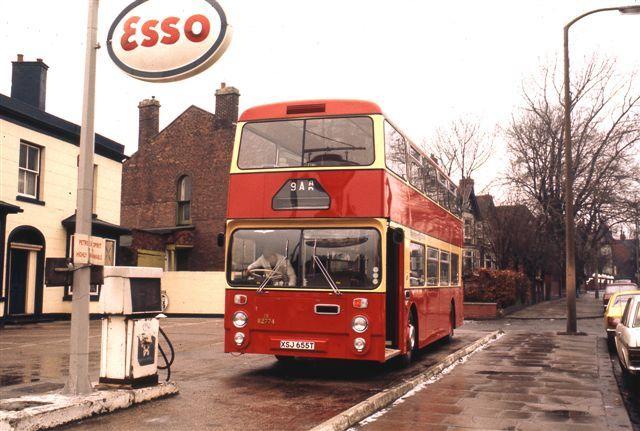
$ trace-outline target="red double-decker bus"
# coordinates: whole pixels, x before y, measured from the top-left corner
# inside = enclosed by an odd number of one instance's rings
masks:
[[[454,184],[434,162],[390,122],[375,103],[352,100],[319,100],[273,104],[248,109],[240,118],[232,157],[225,242],[226,246],[225,352],[271,354],[282,360],[297,357],[356,359],[382,362],[400,354],[408,361],[417,349],[439,339],[450,336],[463,321],[461,271],[462,224]]]

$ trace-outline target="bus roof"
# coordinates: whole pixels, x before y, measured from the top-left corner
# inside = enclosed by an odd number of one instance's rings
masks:
[[[294,101],[284,102],[258,106],[246,110],[241,115],[239,121],[243,122],[248,121],[318,116],[362,115],[375,114],[382,114],[382,110],[377,104],[368,101],[356,100],[324,99],[326,100],[316,100]]]

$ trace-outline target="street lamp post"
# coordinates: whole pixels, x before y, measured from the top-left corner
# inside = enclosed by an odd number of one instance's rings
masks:
[[[575,230],[573,190],[573,167],[571,133],[571,115],[572,105],[570,89],[569,44],[569,28],[584,17],[600,12],[617,11],[623,14],[640,14],[640,5],[625,6],[602,8],[589,11],[575,18],[564,26],[564,131],[563,135],[565,156],[565,219],[566,275],[567,315],[567,323],[566,330],[567,334],[577,334],[576,306],[575,246]]]
[[[96,51],[99,47],[97,40],[97,29],[99,0],[88,0],[89,6],[85,57],[84,88],[82,119],[79,154],[77,196],[76,227],[76,235],[91,235],[93,191],[93,166],[95,137],[94,132],[94,119],[96,68]],[[89,361],[89,312],[90,266],[75,269],[73,277],[73,290],[71,324],[69,367],[69,374],[65,390],[66,394],[77,395],[89,393],[92,389],[88,371]]]

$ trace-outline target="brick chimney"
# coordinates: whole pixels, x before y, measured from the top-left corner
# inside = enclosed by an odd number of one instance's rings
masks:
[[[216,90],[215,125],[217,127],[229,127],[236,123],[238,119],[240,91],[234,87],[227,87],[225,83],[222,83],[220,88]]]
[[[139,131],[138,148],[139,150],[152,138],[159,133],[159,128],[160,102],[153,97],[150,99],[145,99],[140,102],[138,106],[139,110]]]
[[[46,83],[48,66],[39,58],[35,61],[24,61],[24,56],[18,53],[16,61],[12,62],[12,75],[11,98],[19,100],[43,111],[45,110],[46,100]]]

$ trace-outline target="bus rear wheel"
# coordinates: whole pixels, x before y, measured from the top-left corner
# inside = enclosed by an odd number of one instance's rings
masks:
[[[456,322],[455,315],[455,310],[454,305],[452,302],[450,309],[450,316],[449,314],[450,325],[449,332],[446,338],[448,342],[452,341],[453,337],[454,337],[455,323]]]

